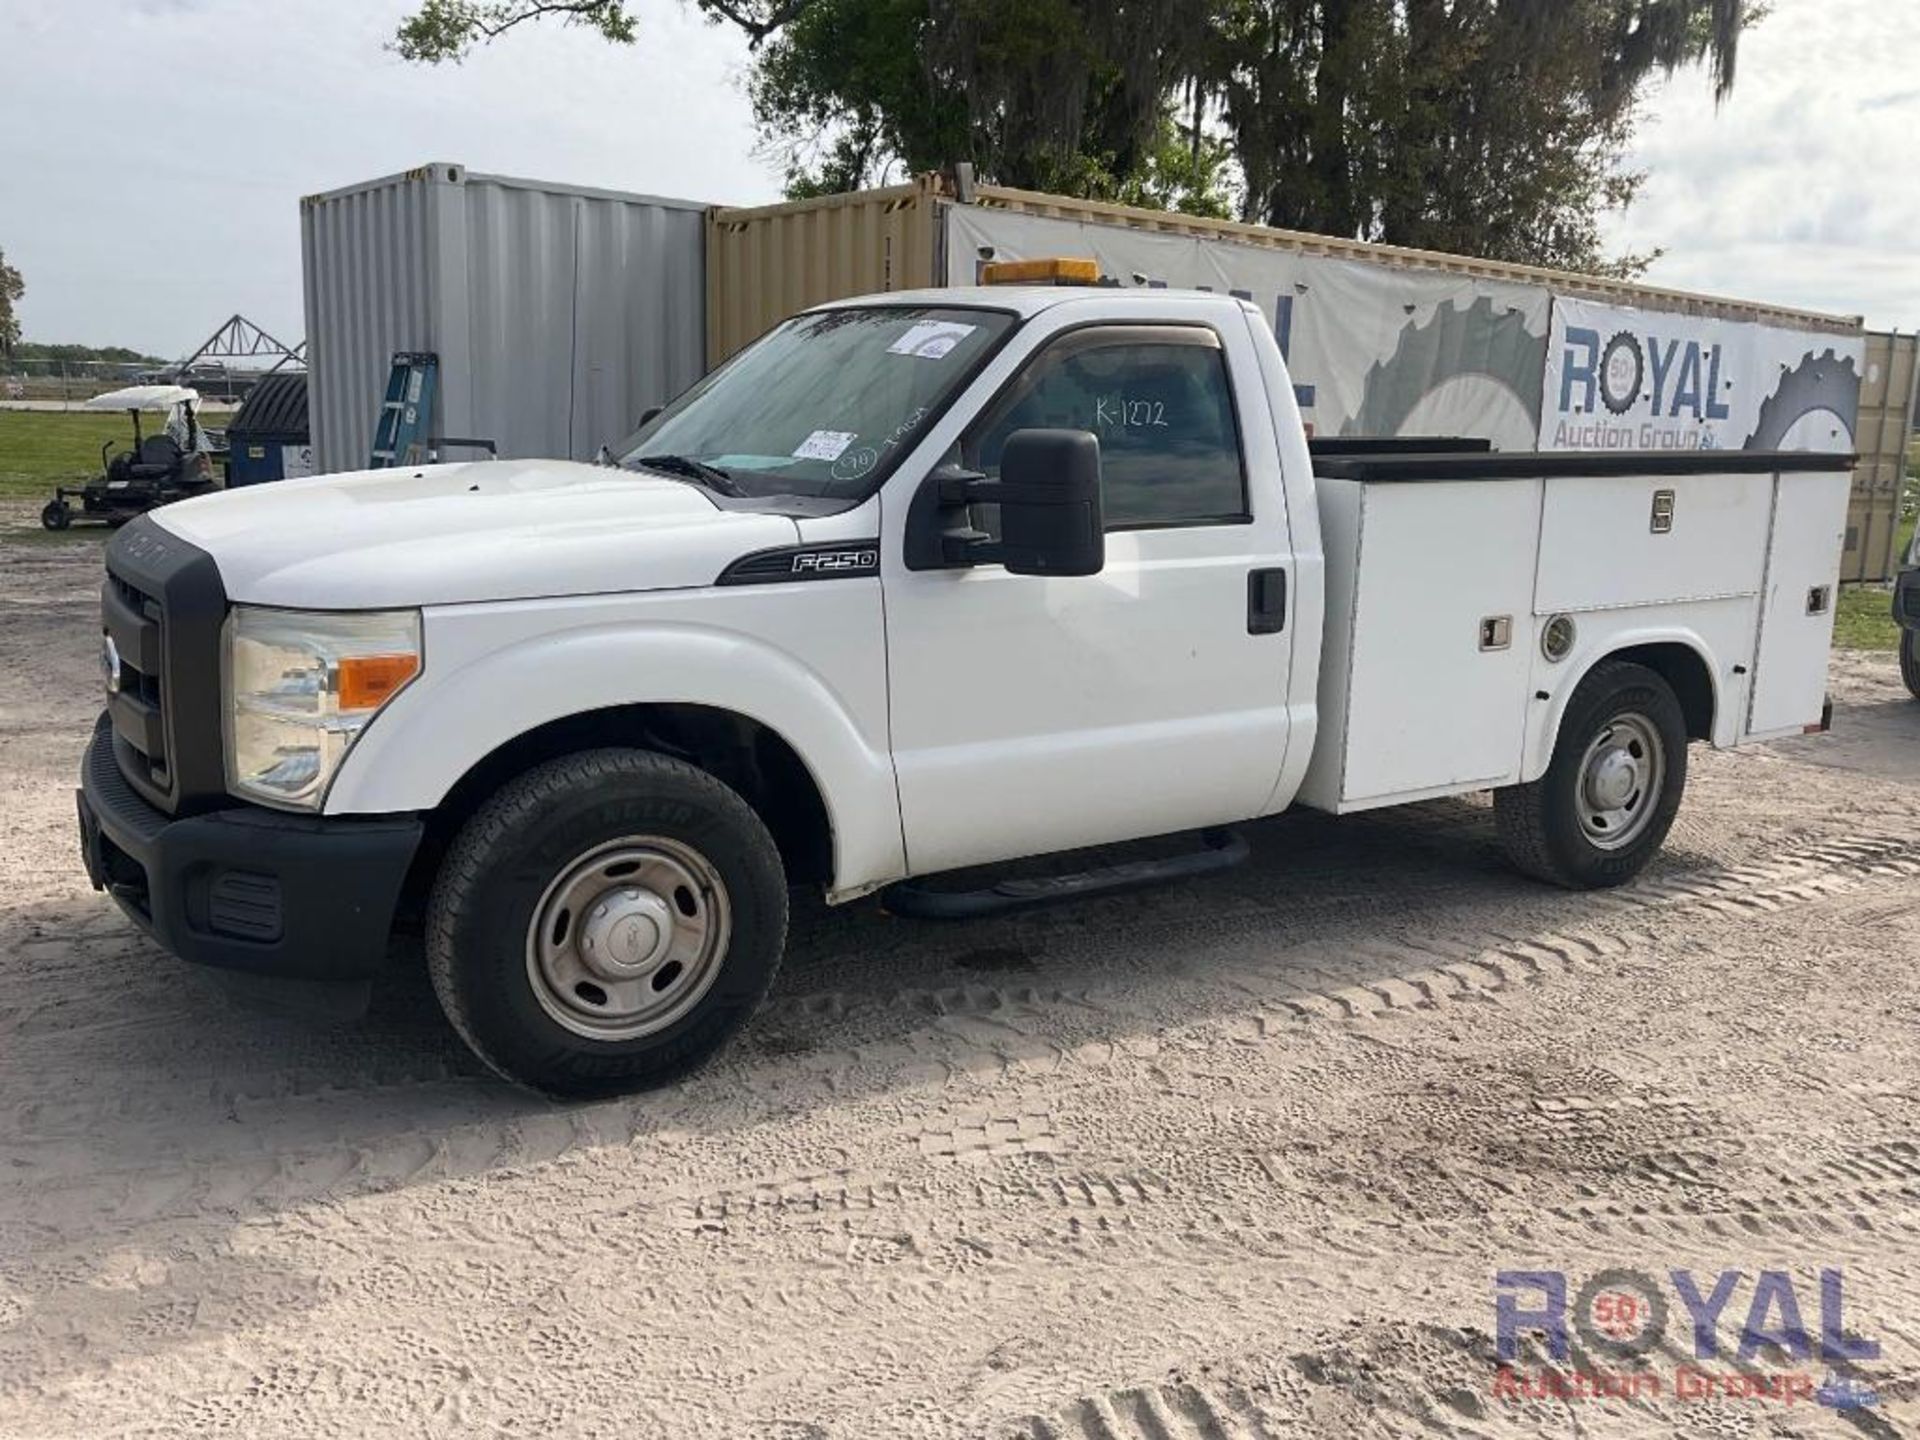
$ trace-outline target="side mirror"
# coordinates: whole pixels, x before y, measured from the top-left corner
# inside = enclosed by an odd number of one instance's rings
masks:
[[[1097,436],[1084,430],[1028,429],[1015,432],[1004,442],[1000,479],[991,498],[1000,504],[1001,534],[998,557],[1010,573],[1032,575],[1087,576],[1097,574],[1104,568],[1104,521],[1101,491],[1101,461]]]
[[[998,481],[948,465],[931,473],[913,497],[907,522],[905,563],[909,570],[963,568],[997,562],[1014,574],[1049,576],[1090,576],[1104,568],[1104,523],[1098,438],[1089,431],[1026,428],[1009,436],[1003,447]],[[987,503],[1000,507],[1000,538],[996,540],[970,526],[968,506]]]
[[[663,412],[664,406],[656,404],[646,408],[640,415],[636,429],[645,426]]]

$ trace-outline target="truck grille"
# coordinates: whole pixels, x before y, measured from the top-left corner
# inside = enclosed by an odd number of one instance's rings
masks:
[[[165,719],[160,662],[164,633],[161,601],[120,577],[109,573],[103,597],[103,628],[117,660],[117,674],[107,674],[108,706],[116,737],[132,753],[144,779],[162,792],[169,788]]]
[[[171,814],[207,808],[224,800],[219,703],[219,645],[227,601],[212,557],[159,527],[149,516],[123,526],[108,547],[102,596],[103,668],[107,673],[107,712],[112,726],[114,759],[123,777],[150,803]]]
[[[1920,583],[1911,583],[1898,590],[1904,618],[1920,624]]]

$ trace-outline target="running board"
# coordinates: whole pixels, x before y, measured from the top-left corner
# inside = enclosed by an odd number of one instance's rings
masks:
[[[1251,852],[1246,839],[1236,831],[1220,829],[1202,832],[1202,849],[1167,858],[1132,862],[1059,876],[1004,880],[984,889],[949,893],[925,888],[917,881],[901,881],[882,891],[883,908],[896,915],[921,919],[971,919],[1050,904],[1105,895],[1225,871],[1243,862]]]

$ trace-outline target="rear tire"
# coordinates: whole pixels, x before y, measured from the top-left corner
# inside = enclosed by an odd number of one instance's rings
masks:
[[[603,749],[555,759],[510,782],[465,823],[442,862],[428,905],[426,949],[431,980],[451,1024],[482,1060],[505,1078],[559,1096],[606,1095],[663,1084],[696,1067],[724,1044],[765,997],[783,954],[787,922],[787,885],[778,852],[761,819],[739,795],[711,775],[675,758],[641,750]]]
[[[1494,791],[1494,808],[1499,835],[1512,864],[1531,876],[1575,890],[1617,886],[1635,877],[1664,841],[1682,799],[1686,779],[1687,733],[1683,711],[1669,684],[1658,674],[1639,664],[1606,660],[1582,680],[1565,712],[1549,768],[1537,781]]]
[[[1920,631],[1904,630],[1900,650],[1900,667],[1903,680],[1913,697],[1920,701]]]

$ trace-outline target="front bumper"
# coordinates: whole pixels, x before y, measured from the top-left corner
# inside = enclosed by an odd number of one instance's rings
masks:
[[[170,952],[188,961],[234,971],[311,980],[354,981],[370,978],[382,965],[403,882],[422,838],[423,824],[417,817],[333,818],[292,815],[246,805],[175,819],[146,802],[124,778],[115,762],[110,721],[102,715],[86,751],[77,799],[82,850],[89,879]]]
[[[1893,597],[1893,617],[1903,629],[1910,631],[1920,631],[1920,567],[1903,571],[1898,577]]]

